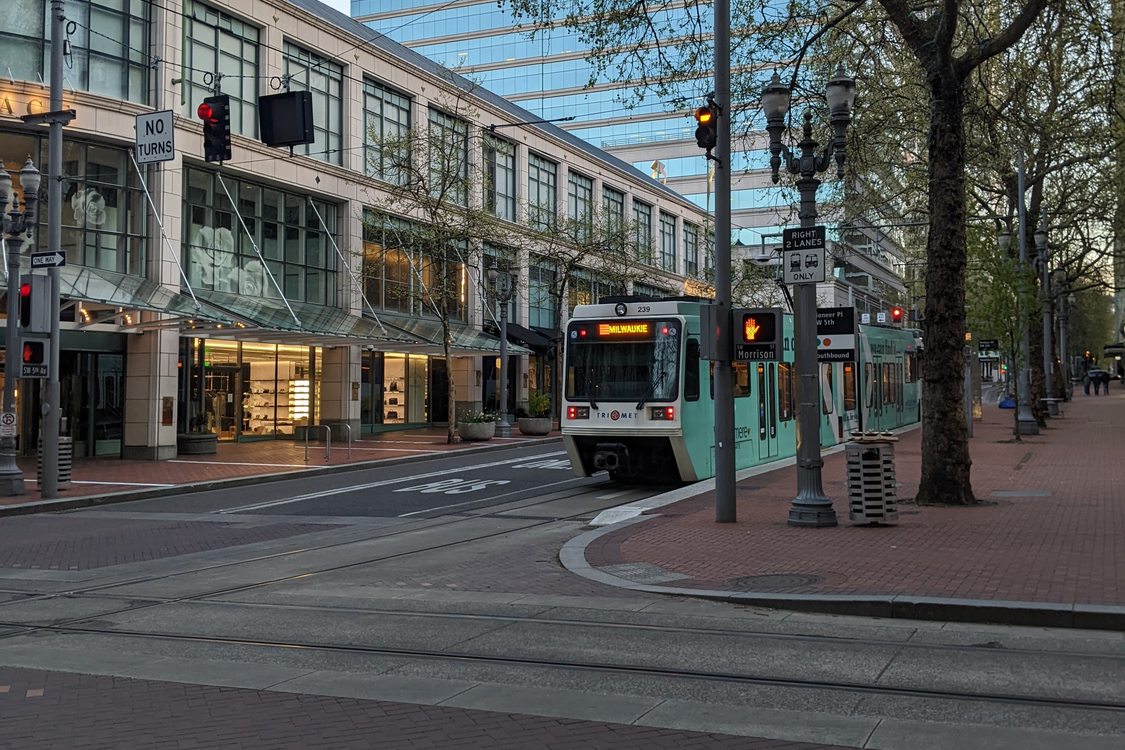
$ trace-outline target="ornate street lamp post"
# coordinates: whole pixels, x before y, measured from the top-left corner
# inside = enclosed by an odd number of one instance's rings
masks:
[[[24,237],[31,240],[36,226],[36,208],[42,176],[29,156],[19,175],[24,201],[24,211],[19,211],[19,201],[13,189],[11,175],[0,165],[0,212],[3,216],[3,234],[13,242],[6,244],[7,292],[5,346],[5,373],[3,395],[3,415],[15,415],[15,391],[20,363],[17,323],[19,317],[20,249]],[[16,462],[17,441],[15,436],[0,433],[0,495],[23,495],[25,491],[23,476]],[[5,429],[15,428],[14,423]]]
[[[488,277],[493,286],[497,301],[501,302],[500,313],[500,327],[499,410],[496,434],[500,437],[511,437],[511,426],[509,422],[507,407],[508,401],[508,374],[507,331],[509,302],[512,298],[513,290],[511,274],[506,271],[491,268],[488,272]]]
[[[772,180],[777,184],[783,160],[787,172],[798,176],[796,183],[800,196],[799,216],[801,228],[814,226],[817,216],[815,197],[820,182],[815,175],[827,170],[835,156],[838,177],[843,179],[847,127],[850,122],[856,82],[840,68],[826,86],[833,136],[818,155],[819,143],[812,138],[812,114],[807,109],[804,115],[803,138],[798,144],[799,154],[795,155],[782,141],[791,93],[775,73],[763,92],[762,99],[770,141]],[[798,490],[790,509],[788,523],[794,526],[836,526],[836,514],[822,487],[821,471],[823,464],[819,446],[820,390],[817,368],[816,313],[816,289],[814,284],[798,284],[796,292],[795,323],[796,335],[796,367],[798,375],[797,452]]]

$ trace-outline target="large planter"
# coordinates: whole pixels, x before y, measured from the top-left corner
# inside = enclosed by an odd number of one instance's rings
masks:
[[[177,454],[182,455],[208,455],[217,453],[217,435],[213,433],[179,433],[177,437]]]
[[[521,417],[517,420],[520,434],[537,436],[546,435],[550,433],[552,425],[552,417]]]
[[[495,434],[496,422],[460,422],[458,425],[458,433],[463,440],[470,441],[483,441],[491,439]]]

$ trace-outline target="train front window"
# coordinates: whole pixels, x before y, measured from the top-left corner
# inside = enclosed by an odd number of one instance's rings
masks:
[[[566,362],[566,399],[573,401],[604,401],[665,402],[675,400],[678,394],[678,367],[682,322],[675,320],[616,319],[601,321],[576,321],[568,326]]]

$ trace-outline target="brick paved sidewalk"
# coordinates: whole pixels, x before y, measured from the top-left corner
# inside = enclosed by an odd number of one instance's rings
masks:
[[[715,524],[713,492],[653,511],[657,518],[610,531],[585,547],[586,562],[609,573],[622,563],[648,563],[639,569],[667,574],[660,586],[733,592],[862,596],[911,596],[1031,602],[1059,605],[1125,605],[1125,392],[1115,386],[1110,396],[1084,396],[1078,390],[1060,418],[1050,420],[1048,429],[1015,443],[1011,436],[1012,412],[986,405],[971,442],[973,491],[983,503],[975,507],[941,507],[900,504],[899,525],[887,527],[856,527],[847,520],[844,452],[827,457],[823,473],[825,493],[832,499],[841,524],[834,528],[791,528],[786,524],[789,502],[796,491],[796,469],[790,467],[745,480],[737,486],[738,523]],[[919,481],[921,430],[914,430],[896,443],[896,468],[900,498],[913,498]]]
[[[240,443],[220,442],[217,455],[184,456],[164,461],[125,460],[114,458],[79,459],[74,462],[71,483],[59,487],[58,501],[130,491],[159,490],[164,488],[245,477],[263,476],[383,461],[399,461],[428,457],[450,452],[483,451],[505,446],[524,445],[558,436],[557,432],[545,437],[525,437],[516,432],[512,438],[495,438],[486,442],[458,442],[448,445],[444,427],[367,435],[353,441],[350,452],[346,442],[334,441],[327,457],[324,443],[310,442],[306,453],[305,443],[292,440],[272,440]],[[0,496],[0,507],[39,502],[41,498],[36,480],[37,468],[35,458],[20,458],[18,462],[24,476],[26,492],[21,496]]]
[[[750,750],[830,750],[829,746],[745,737],[476,710],[154,681],[0,667],[0,712],[4,726],[0,746],[44,750],[147,748],[295,749],[393,748],[400,750],[459,747],[520,750],[539,748],[586,750],[684,750],[710,748]]]

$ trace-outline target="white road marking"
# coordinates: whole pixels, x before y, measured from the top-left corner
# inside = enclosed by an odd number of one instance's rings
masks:
[[[562,454],[565,451],[555,451],[531,457],[524,457],[431,472],[361,484],[299,495],[294,497],[212,511],[212,513],[224,514],[259,510],[302,501],[406,482],[438,476],[446,476],[453,470],[460,472],[524,462],[530,459],[543,458]]]
[[[527,490],[519,489],[513,491],[485,498],[448,505],[435,507],[407,513],[397,516],[400,518],[404,518],[421,514],[450,509],[468,505],[478,504],[482,502],[494,500],[510,495],[518,494]],[[562,484],[567,484],[582,480],[576,477],[561,481],[538,486],[537,489],[541,489]]]

